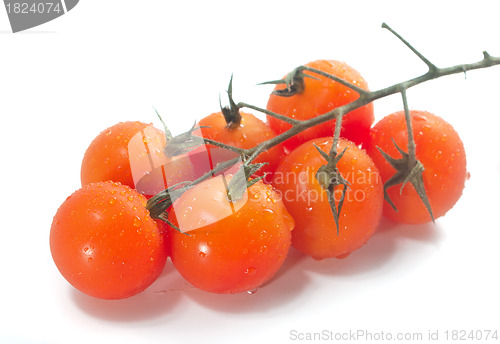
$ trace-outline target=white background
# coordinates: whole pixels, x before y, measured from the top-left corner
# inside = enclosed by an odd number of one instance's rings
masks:
[[[418,86],[408,92],[410,108],[429,110],[451,122],[464,140],[471,177],[457,206],[434,225],[400,226],[385,222],[367,245],[344,260],[326,260],[318,262],[292,251],[285,265],[272,282],[251,295],[214,295],[191,288],[168,263],[160,279],[141,295],[122,301],[103,301],[88,297],[76,291],[61,277],[51,259],[48,240],[52,217],[65,198],[80,186],[79,172],[82,156],[90,141],[102,130],[120,121],[135,120],[158,123],[153,110],[154,105],[176,134],[190,127],[196,120],[218,110],[218,100],[234,72],[234,97],[264,107],[271,88],[256,83],[279,78],[296,66],[320,58],[344,60],[361,72],[373,90],[422,74],[426,67],[386,30],[379,28],[385,20],[439,67],[481,60],[483,49],[500,56],[500,23],[495,1],[456,2],[320,1],[177,2],[155,1],[82,0],[69,14],[26,32],[11,34],[5,10],[0,6],[0,94],[2,181],[0,229],[0,343],[173,343],[188,342],[255,343],[261,340],[277,343],[293,342],[291,331],[307,332],[368,330],[374,333],[423,332],[439,330],[442,341],[446,330],[500,330],[499,229],[500,160],[498,151],[500,67],[452,76]],[[374,103],[377,119],[403,107],[398,95]]]

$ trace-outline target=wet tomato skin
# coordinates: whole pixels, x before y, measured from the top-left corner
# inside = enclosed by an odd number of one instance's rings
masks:
[[[416,149],[416,157],[424,165],[423,180],[426,191],[435,219],[439,218],[452,208],[461,196],[464,188],[467,177],[466,156],[463,144],[458,134],[451,125],[441,118],[427,111],[411,110],[410,112]],[[366,146],[367,150],[379,169],[384,184],[396,171],[384,158],[377,148],[377,146],[394,158],[401,158],[400,154],[395,147],[391,138],[406,152],[408,139],[404,111],[400,111],[382,118],[372,129],[369,142]],[[408,183],[400,192],[402,186],[395,186],[388,189],[388,194],[398,210],[396,212],[387,202],[384,206],[384,216],[396,222],[412,224],[428,223],[432,219],[412,185]]]
[[[304,77],[305,88],[301,93],[288,97],[284,97],[276,95],[270,95],[267,106],[268,110],[294,119],[305,120],[313,118],[328,112],[338,107],[356,100],[359,96],[356,92],[338,83],[319,75],[306,71],[303,72],[320,80]],[[344,115],[342,125],[341,136],[361,145],[368,138],[370,128],[374,121],[373,104],[371,103]],[[345,63],[333,60],[315,60],[305,65],[339,77],[363,89],[368,90],[368,85],[360,73]],[[311,139],[322,137],[332,137],[335,124],[335,120],[331,120],[306,130],[296,135],[284,142],[285,148],[291,151],[301,144]],[[268,115],[267,119],[270,126],[275,132],[279,134],[289,129],[292,125]],[[274,90],[285,89],[286,85],[277,85]]]
[[[253,290],[269,280],[278,270],[286,258],[290,245],[291,231],[295,223],[269,184],[259,182],[249,188],[246,197],[236,202],[229,202],[226,197],[225,183],[222,175],[205,181],[187,192],[175,202],[168,218],[187,234],[180,233],[171,227],[168,231],[171,244],[171,258],[174,265],[183,277],[197,288],[214,293],[236,293]]]
[[[129,121],[127,122],[121,122],[102,131],[91,143],[86,151],[82,162],[81,171],[81,180],[82,186],[87,184],[92,183],[110,180],[121,183],[130,187],[134,188],[135,186],[131,169],[130,158],[134,159],[137,157],[129,157],[129,153],[128,146],[131,139],[137,134],[149,127],[150,127],[150,134],[144,139],[148,140],[150,147],[152,142],[159,147],[164,147],[166,140],[163,131],[157,129],[146,123],[135,121]]]
[[[162,271],[168,255],[164,229],[151,219],[145,207],[146,198],[127,186],[114,182],[108,181],[88,184],[75,192],[65,200],[54,217],[50,233],[50,247],[53,259],[60,272],[68,282],[83,293],[102,299],[118,299],[130,297],[142,291],[155,281]]]
[[[315,176],[319,168],[327,162],[318,152],[314,144],[321,148],[325,152],[329,152],[334,140],[330,138],[318,138],[304,143],[289,154],[282,162],[275,173],[272,184],[280,194],[286,207],[296,222],[292,235],[292,245],[300,251],[316,259],[333,258],[343,258],[364,245],[374,233],[379,224],[382,213],[383,201],[383,188],[377,168],[366,152],[351,142],[341,138],[337,147],[339,153],[347,148],[337,167],[343,177],[350,183],[344,201],[339,220],[339,235],[336,227],[326,191],[322,189]],[[342,189],[339,185],[334,192],[337,206],[342,194]]]

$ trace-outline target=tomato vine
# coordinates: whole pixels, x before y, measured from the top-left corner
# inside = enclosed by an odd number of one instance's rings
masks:
[[[382,98],[395,94],[401,94],[404,106],[408,136],[408,152],[403,151],[400,147],[395,145],[402,157],[395,159],[381,151],[388,162],[396,169],[396,173],[384,184],[384,193],[386,201],[395,208],[387,193],[387,188],[401,184],[403,188],[408,182],[413,185],[434,222],[432,209],[427,198],[421,175],[425,168],[415,155],[415,148],[406,93],[409,88],[445,76],[500,65],[500,57],[495,57],[484,51],[481,61],[441,68],[436,66],[387,24],[383,23],[382,28],[387,29],[412,51],[428,68],[427,72],[417,77],[374,91],[368,91],[336,76],[304,65],[297,67],[282,80],[269,81],[262,84],[286,84],[286,89],[273,92],[277,95],[287,97],[300,93],[304,86],[304,78],[313,76],[304,73],[305,71],[328,78],[345,86],[356,92],[359,96],[356,100],[315,117],[305,120],[294,119],[244,102],[235,103],[232,96],[232,77],[228,87],[229,107],[221,108],[230,129],[238,126],[239,110],[246,108],[268,115],[291,125],[290,129],[249,149],[244,149],[193,135],[194,127],[184,133],[167,141],[166,153],[173,156],[202,144],[209,144],[237,152],[241,157],[222,162],[198,179],[175,185],[164,190],[149,200],[147,206],[154,218],[166,220],[164,213],[172,204],[174,199],[171,194],[181,194],[195,185],[243,160],[244,164],[241,169],[244,182],[248,182],[247,187],[253,184],[250,177],[259,166],[251,167],[253,160],[263,152],[310,128],[326,122],[335,119],[334,143],[329,153],[320,151],[326,162],[323,166],[323,172],[327,172],[328,178],[321,177],[319,181],[328,194],[333,194],[334,189],[339,186],[343,187],[343,194],[349,186],[336,169],[335,165],[343,155],[337,152],[337,143],[339,139],[343,116],[349,112]],[[336,205],[333,197],[328,197],[337,226],[342,203]],[[233,185],[229,185],[228,198],[235,183],[241,188],[241,181],[237,182],[238,178],[233,178]]]

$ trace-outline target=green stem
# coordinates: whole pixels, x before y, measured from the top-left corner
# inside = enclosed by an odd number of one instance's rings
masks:
[[[408,136],[408,154],[409,158],[408,162],[410,169],[414,166],[416,162],[416,148],[413,131],[411,118],[407,100],[406,89],[401,89],[401,93],[403,101],[405,116],[406,123]]]

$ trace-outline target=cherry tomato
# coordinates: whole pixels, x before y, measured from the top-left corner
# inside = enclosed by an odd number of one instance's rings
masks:
[[[266,108],[271,111],[294,119],[305,120],[313,118],[356,100],[359,96],[356,92],[344,86],[325,77],[305,71],[303,72],[320,80],[304,77],[305,89],[300,93],[289,97],[285,97],[271,94]],[[365,141],[369,135],[369,130],[374,121],[373,106],[371,103],[346,114],[343,118],[341,136],[359,144]],[[316,60],[305,65],[339,77],[363,89],[368,90],[367,83],[357,71],[343,62],[331,60]],[[314,138],[332,136],[335,125],[335,119],[306,130],[284,142],[286,149],[292,150],[302,143]],[[267,115],[268,123],[274,131],[279,134],[289,129],[292,125]],[[286,85],[277,85],[275,90],[285,89]]]
[[[453,207],[460,197],[464,188],[467,176],[466,161],[466,156],[462,141],[452,126],[441,118],[429,112],[413,110],[410,112],[416,148],[416,157],[423,165],[425,169],[423,175],[424,186],[435,218],[442,216]],[[393,143],[391,137],[406,153],[408,139],[404,111],[399,111],[384,118],[373,127],[367,148],[368,152],[378,167],[384,184],[395,172],[391,165],[387,162],[377,148],[379,147],[393,158],[401,158],[401,154],[397,150]],[[392,187],[387,190],[390,198],[398,210],[396,212],[387,202],[384,206],[384,215],[397,222],[413,224],[423,223],[431,221],[430,215],[413,186],[409,182],[400,193],[401,185]]]
[[[158,224],[150,218],[149,212],[145,209],[146,198],[127,186],[114,182],[109,181],[88,184],[71,195],[59,208],[53,220],[50,235],[50,246],[53,259],[57,267],[65,279],[77,289],[86,294],[103,299],[118,299],[130,297],[140,292],[153,283],[162,271],[168,254],[164,234]]]
[[[296,222],[295,228],[292,233],[292,245],[299,250],[317,259],[333,257],[343,258],[366,243],[375,231],[381,218],[383,203],[383,186],[377,168],[366,152],[350,141],[340,139],[337,149],[339,153],[348,148],[336,166],[342,176],[350,183],[345,196],[339,219],[339,235],[328,199],[327,193],[320,185],[315,177],[318,169],[327,162],[312,144],[315,144],[325,152],[329,152],[334,140],[330,138],[319,138],[306,142],[287,155],[275,173],[272,185],[278,190],[286,207]],[[337,186],[334,195],[337,205],[341,198],[343,186]]]
[[[171,258],[174,265],[183,277],[197,288],[214,293],[236,293],[255,289],[271,278],[283,263],[288,253],[294,222],[270,185],[265,184],[261,181],[251,186],[240,200],[228,201],[226,187],[232,177],[228,175],[220,175],[203,182],[184,193],[173,205],[168,219],[181,229],[185,234],[170,228],[168,232],[171,243]]]
[[[166,139],[164,133],[148,124],[140,122],[121,122],[101,132],[92,142],[89,146],[83,158],[81,170],[81,178],[82,186],[91,183],[110,180],[135,188],[134,177],[131,168],[131,161],[135,160],[138,165],[138,173],[145,173],[151,167],[142,163],[140,158],[129,154],[129,144],[131,139],[137,134],[142,133],[141,139],[142,148],[146,145],[157,148],[150,154],[159,156],[163,155],[162,150],[165,145]],[[133,146],[137,149],[137,144]]]
[[[253,115],[245,112],[240,112],[241,116],[241,121],[240,125],[233,129],[228,128],[222,112],[218,112],[210,115],[199,121],[199,126],[207,126],[200,129],[201,133],[200,136],[243,149],[249,149],[255,147],[260,143],[268,140],[276,136],[276,133],[265,123]],[[255,174],[260,175],[268,174],[265,179],[270,180],[272,173],[276,168],[279,162],[284,156],[283,145],[278,145],[260,154],[254,161],[255,163],[264,162],[269,163],[263,167]]]

